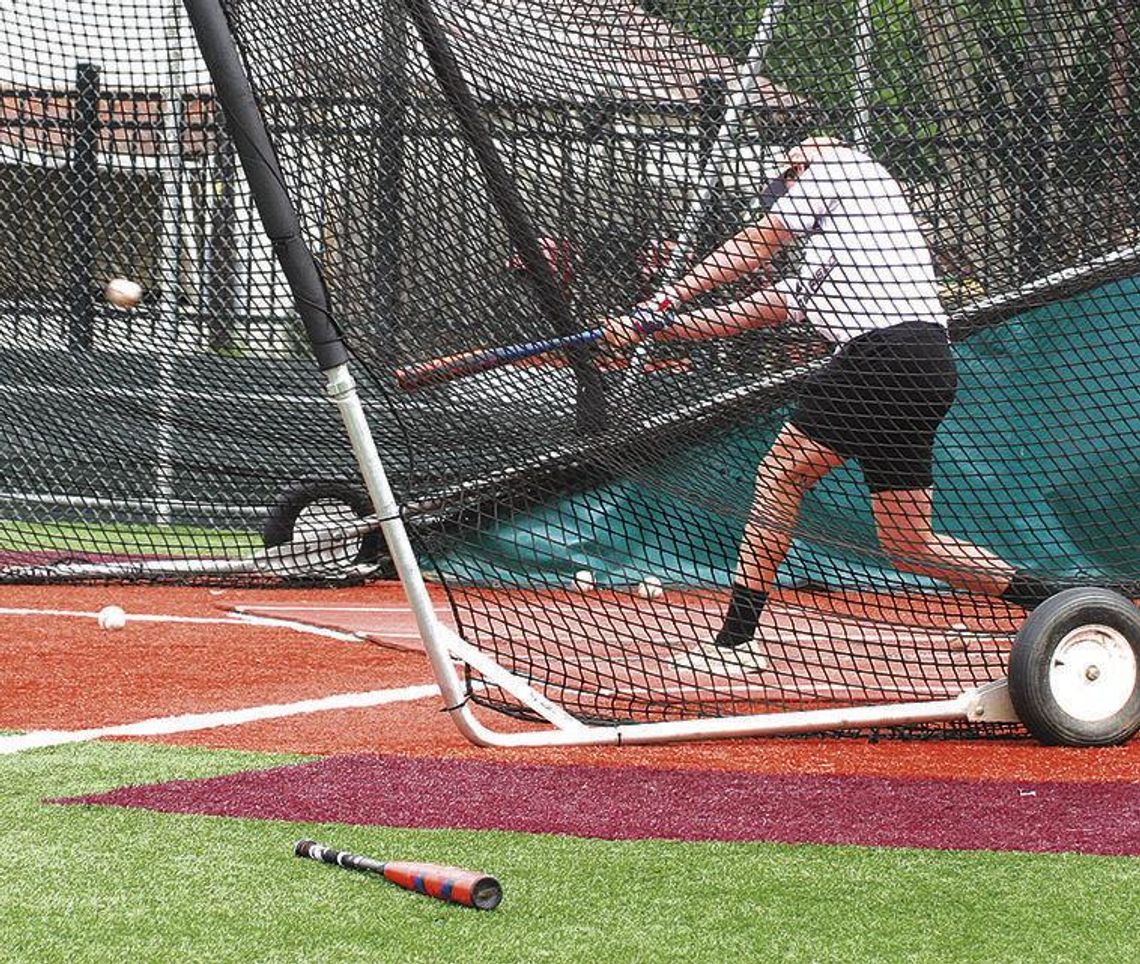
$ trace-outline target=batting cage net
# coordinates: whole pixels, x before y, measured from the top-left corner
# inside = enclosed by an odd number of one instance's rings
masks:
[[[1125,0],[703,0],[223,0],[218,8],[347,352],[373,436],[426,576],[445,587],[460,636],[580,720],[614,723],[940,698],[1003,676],[1012,634],[1038,599],[1068,585],[1123,585],[1139,574],[1140,283],[1140,12]],[[346,580],[392,573],[352,451],[323,387],[281,258],[292,241],[266,233],[236,150],[245,132],[228,124],[182,1],[16,0],[0,31],[0,461],[0,571],[5,579]],[[528,712],[493,680],[471,669],[469,696],[511,712]]]

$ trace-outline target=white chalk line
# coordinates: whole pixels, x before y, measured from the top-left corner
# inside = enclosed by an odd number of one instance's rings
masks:
[[[272,628],[283,628],[340,641],[358,643],[367,638],[364,634],[337,630],[295,620],[273,617],[260,616],[243,612],[235,612],[230,624],[244,624]]]
[[[402,639],[420,639],[419,632],[386,631],[382,629],[350,632],[337,630],[297,620],[278,617],[261,616],[242,611],[240,608],[228,616],[204,617],[141,613],[126,613],[127,623],[178,623],[204,625],[254,626],[266,628],[286,629],[339,641],[358,643],[374,636]],[[0,607],[0,616],[29,617],[44,616],[97,619],[98,612],[55,609]],[[395,612],[407,612],[407,610],[391,610]]]
[[[163,623],[168,622],[203,624],[226,624],[233,625],[240,622],[238,615],[219,617],[201,617],[160,614],[126,613],[127,621]],[[82,611],[55,609],[29,608],[10,608],[2,607],[0,611],[0,616],[50,616],[88,618],[95,619],[98,615],[98,611]]]
[[[300,603],[289,605],[270,605],[248,604],[238,605],[233,608],[238,612],[274,612],[278,611],[295,612],[343,612],[412,614],[412,609],[407,606],[370,606],[326,605],[315,603]],[[437,609],[437,613],[446,610]]]
[[[77,730],[42,730],[0,737],[0,755],[15,754],[23,751],[91,741],[107,737],[163,735],[240,725],[256,721],[336,710],[363,708],[395,703],[415,701],[440,696],[440,689],[434,683],[399,688],[343,694],[282,704],[270,704],[235,710],[151,718],[127,724]]]
[[[381,628],[366,630],[345,631],[331,629],[302,621],[271,616],[262,616],[239,609],[235,613],[235,619],[253,625],[276,626],[328,637],[344,641],[357,642],[375,637],[383,639],[410,639],[418,640],[422,638],[418,631],[391,631]]]

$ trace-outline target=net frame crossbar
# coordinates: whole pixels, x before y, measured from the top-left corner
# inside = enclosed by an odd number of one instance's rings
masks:
[[[331,307],[320,271],[306,243],[260,111],[219,0],[184,0],[198,43],[233,132],[235,144],[267,235],[271,238],[323,376],[327,396],[336,405],[442,695],[445,709],[461,733],[474,743],[487,746],[606,745],[811,732],[958,721],[997,723],[1017,722],[1004,679],[965,689],[955,697],[937,700],[614,725],[588,724],[576,718],[529,680],[512,673],[439,620],[370,427],[348,363],[349,353],[332,319]],[[476,717],[469,702],[470,686],[460,671],[464,665],[478,673],[484,685],[496,686],[549,726],[520,733],[492,729]]]

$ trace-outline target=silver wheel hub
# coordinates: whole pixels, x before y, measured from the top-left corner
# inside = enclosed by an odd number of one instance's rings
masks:
[[[1135,654],[1127,638],[1116,629],[1100,624],[1086,624],[1066,634],[1054,650],[1049,670],[1049,686],[1053,697],[1061,709],[1071,717],[1087,722],[1098,722],[1113,716],[1126,705],[1136,688],[1138,667]]]

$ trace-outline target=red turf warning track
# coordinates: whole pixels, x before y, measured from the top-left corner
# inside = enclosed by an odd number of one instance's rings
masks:
[[[0,616],[0,728],[27,730],[44,728],[75,729],[122,724],[157,716],[239,709],[262,704],[283,703],[340,693],[431,682],[424,655],[405,656],[367,642],[343,642],[282,629],[219,623],[143,622],[132,619],[139,615],[177,615],[218,619],[218,603],[228,598],[225,591],[152,587],[34,587],[4,587],[2,607],[93,612],[111,602],[125,607],[129,618],[126,628],[115,633],[99,630],[93,618],[76,616]],[[281,595],[242,593],[243,599],[264,597],[282,599]]]
[[[353,756],[204,780],[136,787],[65,801],[148,808],[161,811],[308,822],[556,833],[612,839],[668,838],[681,840],[760,841],[954,849],[991,849],[1119,855],[1140,855],[1140,784],[907,779],[844,776],[784,775],[499,763],[489,761],[412,759],[389,756]]]

